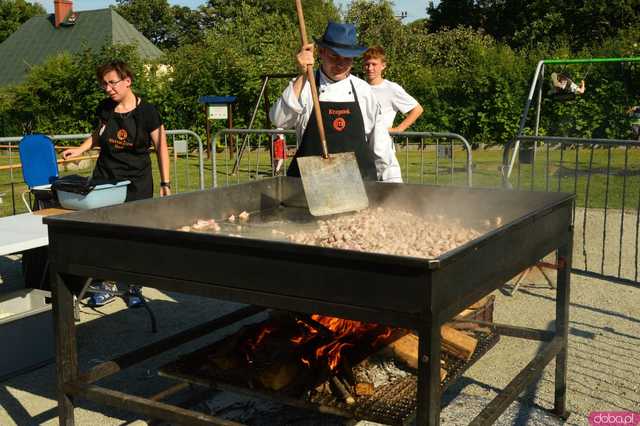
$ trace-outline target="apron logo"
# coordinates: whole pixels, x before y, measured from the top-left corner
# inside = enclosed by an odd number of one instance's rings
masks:
[[[339,117],[335,119],[332,124],[334,129],[339,132],[343,131],[345,128],[347,124],[345,119],[341,117]]]
[[[121,128],[121,129],[118,130],[116,136],[119,141],[124,141],[127,139],[128,135],[127,131],[126,130]]]

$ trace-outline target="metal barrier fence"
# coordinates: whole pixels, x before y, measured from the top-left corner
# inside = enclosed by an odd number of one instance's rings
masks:
[[[464,137],[453,133],[425,132],[405,132],[401,133],[392,133],[396,149],[396,155],[401,166],[404,183],[428,183],[473,186],[472,169],[473,165],[471,147]],[[282,168],[285,172],[298,145],[294,130],[259,129],[224,129],[215,134],[214,141],[219,152],[211,157],[211,165],[213,186],[235,184],[258,178],[274,176],[275,172],[272,161],[272,137],[278,133],[295,139],[295,143],[287,142],[288,155]],[[240,135],[244,135],[242,144],[247,148],[243,150],[239,149]]]
[[[177,193],[197,189],[203,189],[207,186],[205,181],[203,144],[201,138],[193,131],[182,129],[166,131],[168,144],[170,148],[172,161],[172,192]],[[7,160],[7,165],[0,167],[0,200],[11,199],[11,206],[7,208],[7,202],[0,203],[0,216],[25,212],[27,207],[23,207],[20,201],[20,193],[26,189],[19,166],[13,166],[20,163],[18,145],[23,136],[14,137],[0,137],[0,146],[5,146],[4,150]],[[90,134],[69,134],[48,136],[55,141],[81,141],[87,138]],[[74,173],[87,175],[92,172],[95,158],[88,158],[90,167],[74,170]],[[190,158],[190,143],[193,139],[197,144],[197,158]],[[73,163],[78,160],[70,160],[64,163]],[[192,170],[197,164],[197,174]],[[197,187],[192,184],[197,181]]]
[[[576,194],[573,219],[575,230],[573,272],[637,286],[639,267],[640,189],[640,142],[627,140],[594,139],[542,136],[520,136],[516,137],[521,143],[506,146],[503,155],[503,175],[506,185],[519,189],[572,192]],[[513,171],[508,179],[507,167]]]

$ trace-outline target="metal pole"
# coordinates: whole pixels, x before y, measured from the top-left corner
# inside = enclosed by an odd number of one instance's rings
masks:
[[[178,130],[166,130],[167,135],[179,135],[179,134],[191,136],[195,138],[198,143],[199,161],[199,170],[200,190],[204,190],[204,158],[203,160],[204,153],[204,149],[202,141],[199,135],[194,132],[190,130],[185,130],[182,129]]]
[[[539,134],[539,126],[540,120],[541,106],[543,91],[543,86],[545,69],[544,64],[541,69],[540,79],[539,81],[538,90],[537,105],[536,112],[535,131],[535,135],[538,136]],[[534,147],[535,149],[535,144]]]
[[[247,129],[252,129],[260,104],[265,92],[267,85],[269,81],[269,77],[268,75],[264,77],[262,86],[257,100],[254,108],[250,122]],[[238,170],[241,159],[251,134],[246,134],[243,140],[242,144],[238,150],[237,156],[232,170],[232,174],[237,174]],[[231,126],[228,127],[231,128]]]
[[[53,288],[53,312],[56,348],[57,392],[59,424],[66,426],[75,426],[74,411],[75,404],[72,396],[65,389],[65,385],[75,381],[79,375],[76,334],[76,327],[73,313],[74,309],[73,296],[71,291],[55,267],[56,262],[50,262],[50,277]]]
[[[208,116],[208,106],[206,103],[204,106],[205,115],[206,131],[207,152],[208,158],[211,158],[211,152],[212,148],[211,135],[210,122]]]
[[[441,335],[440,326],[429,312],[428,323],[420,327],[419,334],[419,356],[418,361],[419,365],[418,376],[417,403],[417,416],[416,425],[438,426],[440,423],[441,388],[440,381],[440,357]]]
[[[519,139],[525,126],[528,114],[537,84],[540,73],[545,61],[539,61],[533,79],[525,105],[524,110],[519,122],[518,131],[514,143],[508,143],[506,144],[503,156],[503,180],[505,184],[507,183],[512,171],[516,156],[519,149],[520,139]],[[509,150],[512,144],[513,146],[513,152],[509,161]]]
[[[608,58],[589,58],[567,59],[548,59],[541,61],[547,64],[561,65],[574,64],[591,64],[595,63],[628,62],[640,62],[640,57],[610,57]]]
[[[567,241],[566,244],[558,249],[558,258],[562,268],[558,270],[557,275],[556,318],[556,337],[562,338],[562,348],[556,357],[555,380],[554,405],[554,413],[561,417],[566,418],[567,414],[566,407],[567,365],[568,341],[569,315],[570,287],[570,282],[572,263],[572,252],[573,230],[571,227],[568,231]]]

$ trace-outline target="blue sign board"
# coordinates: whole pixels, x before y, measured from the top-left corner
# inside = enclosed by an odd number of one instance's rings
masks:
[[[198,98],[198,102],[202,104],[213,105],[226,105],[235,103],[237,100],[237,96],[202,96]]]

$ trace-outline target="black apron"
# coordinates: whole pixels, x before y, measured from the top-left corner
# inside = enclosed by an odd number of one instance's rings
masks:
[[[320,107],[324,124],[328,151],[330,153],[354,152],[363,178],[367,180],[376,180],[377,176],[373,154],[366,139],[364,122],[357,95],[353,82],[350,82],[354,100],[350,102],[332,102],[320,101]],[[287,171],[288,176],[301,177],[297,161],[297,157],[312,156],[322,156],[321,142],[314,110],[312,110],[311,115],[296,154]],[[319,73],[316,73],[316,79],[319,83]]]
[[[142,125],[142,119],[138,115],[140,103],[135,109],[127,113],[122,114],[114,111],[110,115],[99,138],[101,151],[93,173],[92,179],[105,179],[128,180],[132,181],[127,188],[127,196],[125,202],[149,198],[153,198],[153,182],[151,162],[149,154],[150,140],[150,135],[144,135],[145,130]]]

